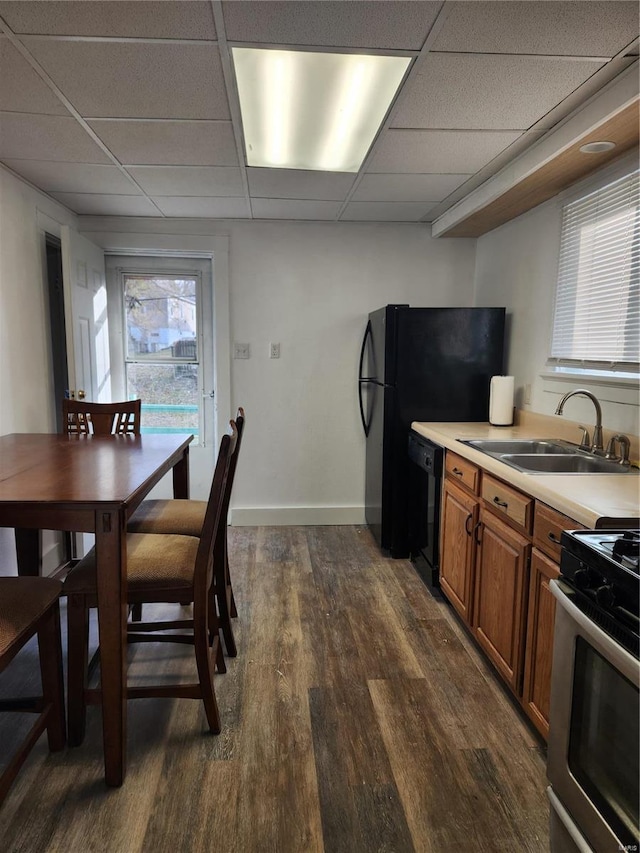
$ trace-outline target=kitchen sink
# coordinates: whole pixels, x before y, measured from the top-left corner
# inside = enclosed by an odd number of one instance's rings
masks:
[[[573,443],[559,439],[524,439],[503,440],[477,439],[475,440],[459,440],[464,444],[476,449],[518,470],[530,473],[584,474],[591,473],[624,474],[633,470],[628,464],[624,464],[595,455]]]
[[[499,460],[521,471],[540,473],[599,473],[620,474],[629,472],[630,468],[617,462],[594,456],[584,452],[577,452],[573,454],[502,454]]]
[[[552,439],[534,439],[530,440],[467,440],[462,442],[481,451],[492,455],[513,454],[571,454],[577,451],[578,446]]]

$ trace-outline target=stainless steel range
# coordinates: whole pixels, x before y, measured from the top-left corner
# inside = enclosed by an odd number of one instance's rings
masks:
[[[562,534],[561,577],[550,585],[557,601],[553,662],[548,759],[549,797],[551,805],[551,853],[607,853],[620,850],[639,851],[639,709],[640,659],[639,579],[640,531],[636,530],[570,531]]]

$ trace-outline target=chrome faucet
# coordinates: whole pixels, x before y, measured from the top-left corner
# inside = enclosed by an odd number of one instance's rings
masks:
[[[556,415],[562,415],[564,406],[567,400],[572,397],[578,395],[585,396],[593,402],[596,410],[596,422],[593,433],[593,439],[591,447],[591,451],[603,450],[602,413],[600,404],[596,397],[589,391],[584,389],[576,389],[565,394],[560,401],[555,412]]]

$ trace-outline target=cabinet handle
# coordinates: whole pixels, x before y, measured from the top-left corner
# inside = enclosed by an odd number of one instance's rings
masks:
[[[454,475],[462,477],[464,472],[459,469],[454,467],[452,470],[452,472]]]
[[[556,536],[553,532],[549,532],[548,535],[548,539],[553,543],[559,545],[561,545],[561,540],[558,538]]]
[[[472,531],[469,527],[469,522],[471,522],[473,517],[473,513],[470,513],[465,521],[465,530],[468,536],[472,536]]]
[[[482,526],[482,522],[478,521],[475,526],[473,530],[474,534],[474,540],[476,545],[479,546],[482,544],[481,540],[479,539],[479,535],[478,535]]]
[[[497,505],[505,509],[509,508],[508,507],[508,503],[500,499],[498,495],[493,498],[493,502]]]

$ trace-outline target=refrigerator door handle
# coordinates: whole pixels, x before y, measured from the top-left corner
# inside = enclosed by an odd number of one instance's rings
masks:
[[[372,334],[371,323],[372,322],[368,321],[361,348],[359,363],[359,374],[358,387],[360,414],[364,432],[366,437],[369,435],[370,423],[367,424],[364,409],[362,390],[363,384],[370,381],[363,377],[363,367],[367,341]]]

